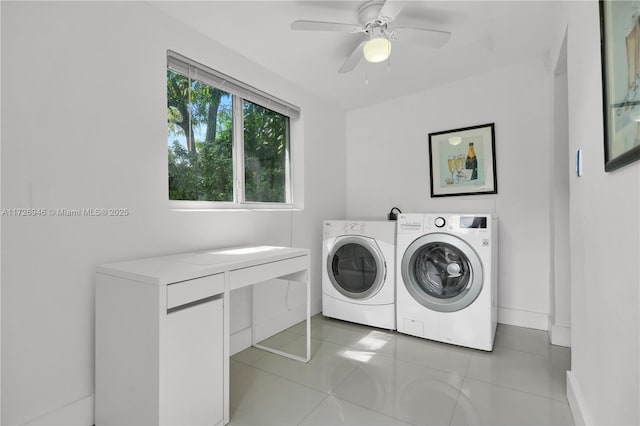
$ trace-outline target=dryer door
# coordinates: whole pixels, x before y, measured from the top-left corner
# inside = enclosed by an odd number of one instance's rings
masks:
[[[335,289],[340,293],[348,298],[355,299],[365,299],[373,296],[382,288],[386,275],[386,263],[383,255],[374,239],[361,236],[350,235],[337,238],[327,257],[327,270],[329,278]]]
[[[483,282],[483,271],[481,261],[474,249],[465,241],[451,234],[438,233],[424,235],[411,243],[405,252],[400,266],[404,285],[413,298],[422,305],[434,311],[443,312],[452,312],[461,310],[473,303],[482,290]]]

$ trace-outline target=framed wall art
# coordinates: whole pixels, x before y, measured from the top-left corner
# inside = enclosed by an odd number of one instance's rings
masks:
[[[604,1],[600,0],[600,19],[604,120],[604,149],[605,171],[610,172],[640,159],[640,1]]]
[[[494,123],[481,125],[433,133],[429,134],[430,181],[431,197],[438,197],[483,194],[497,194],[496,160],[495,151],[495,135]]]

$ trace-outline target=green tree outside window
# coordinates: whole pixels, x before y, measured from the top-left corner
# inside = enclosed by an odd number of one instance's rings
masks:
[[[167,75],[169,200],[175,200],[232,202],[237,201],[279,203],[287,203],[287,181],[289,170],[289,118],[259,105],[243,100],[217,88],[168,70]],[[244,170],[235,172],[243,174],[245,184],[243,201],[234,196],[234,184],[233,149],[235,141],[233,132],[234,126],[234,100],[242,102],[242,114],[238,119],[242,120],[243,134]]]

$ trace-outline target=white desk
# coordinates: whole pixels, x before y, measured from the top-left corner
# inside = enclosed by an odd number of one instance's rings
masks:
[[[256,347],[304,362],[310,360],[310,304],[309,251],[305,249],[267,246],[254,246],[188,253],[128,261],[98,266],[96,276],[96,425],[115,424],[173,424],[177,423],[226,424],[229,420],[229,291],[273,279],[305,282],[307,287],[306,338],[306,354],[304,358],[257,344],[254,332],[251,343]],[[211,398],[221,399],[220,404],[211,404]],[[221,349],[213,336],[221,341]]]

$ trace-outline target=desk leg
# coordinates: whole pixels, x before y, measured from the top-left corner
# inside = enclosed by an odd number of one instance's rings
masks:
[[[223,406],[223,424],[225,425],[229,423],[230,419],[230,289],[230,276],[229,272],[225,272],[225,287],[223,297],[223,307],[224,305],[223,319],[223,389],[224,401]]]
[[[310,281],[310,270],[309,257],[307,261],[306,280],[306,298],[307,296],[306,305],[306,358],[305,362],[309,361],[311,357],[311,329],[310,314],[311,304]]]
[[[275,354],[306,363],[311,359],[311,334],[310,311],[311,306],[310,283],[309,265],[307,262],[307,268],[305,272],[306,292],[306,356],[301,356],[282,351],[262,345],[256,342],[255,333],[254,334],[255,327],[254,316],[252,312],[252,346]]]

